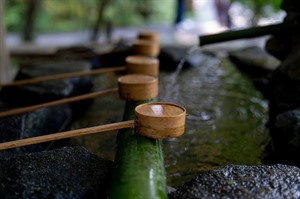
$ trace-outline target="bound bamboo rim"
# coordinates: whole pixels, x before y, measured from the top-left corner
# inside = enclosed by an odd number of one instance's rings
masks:
[[[133,44],[132,49],[133,47],[133,52],[138,55],[142,55],[151,57],[155,57],[159,55],[160,50],[160,46],[158,42],[154,41],[153,41],[138,39]]]
[[[148,57],[144,56],[134,55],[135,56],[130,56],[126,57],[126,61],[127,71],[128,74],[144,74],[153,76],[157,77],[159,72],[159,60],[156,58]]]
[[[128,74],[130,75],[121,76],[118,80],[119,90],[119,94],[120,98],[125,100],[128,101],[133,101],[148,100],[157,97],[158,93],[158,80],[156,77],[147,75],[139,74]]]
[[[147,137],[156,138],[160,139],[161,138],[168,138],[181,136],[184,132],[185,126],[186,113],[186,109],[179,105],[170,103],[162,102],[155,102],[153,103],[148,103],[140,105],[135,108],[135,127],[137,133]]]

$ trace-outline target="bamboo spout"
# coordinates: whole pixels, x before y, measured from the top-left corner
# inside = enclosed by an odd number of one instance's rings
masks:
[[[253,38],[266,35],[282,33],[289,31],[294,30],[299,28],[299,24],[298,20],[295,20],[291,21],[269,25],[268,26],[252,27],[247,29],[230,31],[225,32],[216,34],[209,35],[199,36],[199,46],[202,46],[216,43],[234,40],[241,39],[249,38]]]

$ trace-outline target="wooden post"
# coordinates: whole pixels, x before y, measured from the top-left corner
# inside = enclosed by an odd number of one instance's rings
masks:
[[[5,42],[5,36],[6,34],[4,20],[4,1],[1,0],[0,3],[0,82],[7,82],[9,79],[9,70],[8,66],[9,64],[8,53]]]

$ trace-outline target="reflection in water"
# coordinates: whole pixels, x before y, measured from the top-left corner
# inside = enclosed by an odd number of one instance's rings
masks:
[[[154,115],[161,116],[163,115],[163,109],[161,105],[151,105],[150,107],[152,111],[154,114]]]

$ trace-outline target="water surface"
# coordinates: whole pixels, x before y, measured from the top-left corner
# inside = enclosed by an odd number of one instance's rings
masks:
[[[262,158],[265,146],[269,138],[265,128],[265,124],[267,120],[267,103],[246,77],[241,75],[230,62],[225,59],[202,55],[202,60],[198,67],[182,71],[177,78],[176,84],[175,84],[170,95],[168,85],[170,75],[166,73],[161,73],[160,82],[160,100],[177,103],[185,107],[188,115],[186,123],[186,130],[185,135],[180,138],[164,140],[165,163],[168,176],[168,184],[173,185],[178,185],[194,176],[199,172],[206,171],[218,166],[230,164],[245,164],[250,165],[262,164]]]

